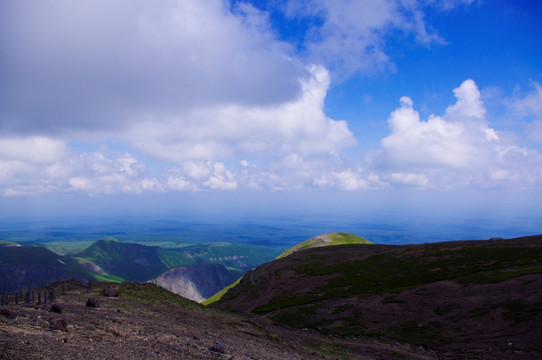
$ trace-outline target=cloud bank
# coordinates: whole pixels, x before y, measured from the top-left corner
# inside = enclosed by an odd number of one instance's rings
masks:
[[[426,5],[444,11],[473,2],[466,0],[424,2],[396,0],[358,2],[342,0],[283,1],[278,8],[286,21],[302,22],[304,34],[299,44],[288,43],[271,24],[268,10],[246,2],[204,1],[130,0],[104,1],[32,0],[2,3],[0,14],[0,191],[3,196],[75,192],[99,194],[187,191],[207,191],[321,189],[357,191],[403,186],[444,189],[459,187],[540,186],[542,159],[537,151],[516,145],[492,127],[476,84],[470,79],[453,91],[457,99],[441,116],[433,115],[422,121],[411,99],[404,96],[388,120],[390,131],[377,148],[360,159],[347,156],[347,149],[356,149],[357,139],[346,121],[326,116],[325,99],[335,75],[340,78],[394,68],[385,47],[389,34],[400,34],[420,47],[447,43],[425,20]],[[532,92],[508,105],[516,114],[530,119],[533,140],[540,141],[540,86],[536,83]]]

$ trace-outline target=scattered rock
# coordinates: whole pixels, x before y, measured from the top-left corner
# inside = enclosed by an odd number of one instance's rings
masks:
[[[119,295],[119,293],[118,292],[114,290],[109,288],[105,288],[103,292],[104,296],[109,297],[118,297]]]
[[[95,308],[99,307],[99,303],[96,299],[92,298],[88,298],[87,302],[86,303],[86,307],[91,307]]]
[[[16,314],[12,311],[8,309],[0,309],[0,315],[7,317],[8,319],[12,319],[16,318]]]
[[[49,328],[52,330],[59,330],[65,332],[69,331],[68,330],[67,327],[67,321],[61,318],[56,318],[51,321],[50,326]]]
[[[56,313],[62,313],[63,309],[63,306],[59,304],[56,303],[51,306],[50,311]]]
[[[217,353],[221,353],[221,354],[225,353],[225,349],[224,345],[223,345],[219,343],[215,343],[208,349],[210,350]]]

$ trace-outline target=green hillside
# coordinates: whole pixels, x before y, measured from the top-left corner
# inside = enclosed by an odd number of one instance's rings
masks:
[[[318,247],[339,245],[352,244],[364,244],[362,245],[374,244],[361,237],[349,233],[339,232],[335,232],[337,233],[322,234],[304,241],[301,243],[281,253],[276,259],[279,259],[287,256],[295,252],[311,248]],[[202,303],[205,305],[209,305],[221,299],[221,297],[240,282],[241,278],[239,280],[223,289]]]
[[[91,262],[99,267],[109,275],[115,276],[122,280],[141,281],[147,281],[159,275],[169,268],[160,260],[160,247],[147,246],[131,243],[122,243],[113,239],[107,239],[98,241],[77,255],[76,259],[82,262]]]
[[[3,240],[0,240],[0,248],[3,247],[19,246],[19,244],[15,242]]]
[[[238,279],[238,280],[224,288],[222,290],[210,297],[206,300],[202,302],[202,305],[209,305],[221,299],[223,295],[227,293],[230,289],[236,286],[241,281],[242,277]]]
[[[281,258],[289,255],[295,252],[307,249],[316,247],[329,246],[351,244],[362,244],[366,245],[372,243],[363,238],[349,233],[338,232],[336,233],[324,234],[316,236],[301,243],[283,252],[278,258]]]
[[[12,290],[20,286],[27,288],[35,287],[57,280],[62,279],[75,278],[84,279],[92,277],[91,273],[77,262],[69,257],[59,255],[54,253],[43,247],[35,246],[7,246],[0,249],[0,288]]]

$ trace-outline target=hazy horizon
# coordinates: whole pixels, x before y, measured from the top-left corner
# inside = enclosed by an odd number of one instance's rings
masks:
[[[130,210],[126,210],[126,202],[119,198],[111,203],[112,197],[90,198],[73,197],[70,203],[55,203],[52,197],[42,197],[38,203],[34,197],[32,206],[27,203],[19,204],[12,200],[11,211],[0,211],[3,224],[0,234],[39,234],[44,239],[97,240],[111,236],[124,241],[157,241],[166,240],[174,242],[242,242],[290,246],[321,233],[336,232],[350,232],[377,243],[398,244],[458,240],[475,240],[496,237],[506,238],[540,234],[540,222],[541,204],[526,209],[522,200],[511,194],[494,192],[464,200],[453,194],[435,193],[432,198],[417,198],[412,193],[392,192],[345,198],[345,193],[298,193],[258,194],[236,198],[240,194],[185,194],[175,197],[163,195],[130,199]],[[32,207],[32,214],[26,210]]]

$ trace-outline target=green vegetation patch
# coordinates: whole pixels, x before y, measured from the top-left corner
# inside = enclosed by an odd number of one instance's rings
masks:
[[[376,254],[366,258],[354,259],[348,257],[348,252],[353,249],[345,247],[343,258],[350,259],[342,261],[338,260],[325,262],[321,261],[304,261],[294,266],[294,270],[303,277],[324,276],[331,274],[341,274],[342,276],[330,279],[326,285],[315,290],[318,292],[325,292],[330,298],[341,298],[353,296],[364,297],[376,294],[395,293],[426,284],[446,280],[452,280],[462,284],[477,283],[481,284],[499,282],[522,275],[542,272],[542,265],[539,259],[542,258],[542,247],[534,248],[508,246],[495,248],[480,247],[459,249],[453,251],[448,249],[430,253],[419,251],[405,251],[399,256],[394,252],[389,251]],[[337,258],[341,257],[341,253],[331,255]],[[318,251],[314,249],[316,256]]]
[[[298,327],[321,328],[328,332],[343,335],[367,335],[363,325],[354,323],[345,325],[333,317],[335,323],[312,319],[311,312],[328,301],[339,301],[355,297],[362,298],[378,294],[387,294],[382,303],[401,303],[405,301],[393,295],[409,289],[440,281],[452,281],[462,284],[488,284],[502,281],[527,274],[542,273],[542,246],[534,246],[530,243],[524,244],[511,241],[494,244],[490,243],[463,243],[459,244],[447,243],[419,245],[381,247],[376,251],[368,252],[353,245],[343,245],[335,247],[333,251],[323,248],[306,249],[302,255],[282,260],[289,270],[293,270],[297,273],[296,277],[306,278],[308,283],[314,278],[315,285],[302,293],[292,289],[275,296],[266,304],[256,307],[253,311],[257,313],[270,313],[274,320],[281,324]],[[428,339],[432,342],[446,343],[453,340],[439,335],[438,324],[410,324],[391,329],[387,336],[415,343],[424,343],[423,339]],[[541,304],[529,304],[521,302],[512,302],[502,306],[504,319],[515,322],[523,322],[542,311]],[[452,305],[444,305],[434,309],[436,315],[445,316],[453,310]],[[491,309],[475,309],[468,314],[473,318],[484,317]],[[280,268],[274,272],[276,276],[281,276]]]
[[[242,277],[223,289],[201,303],[206,306],[216,302],[221,299],[223,295],[227,293],[230,289],[236,286],[241,281]]]

